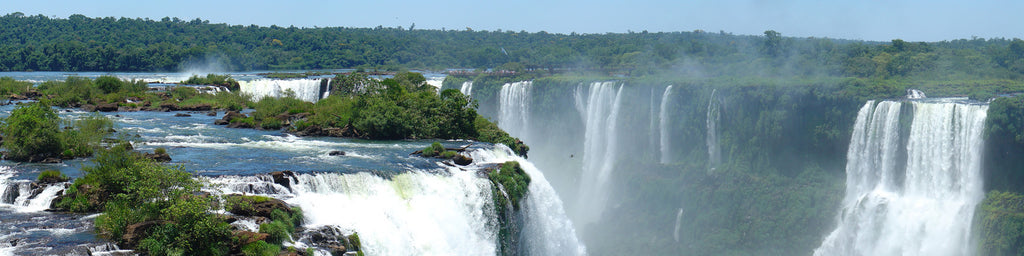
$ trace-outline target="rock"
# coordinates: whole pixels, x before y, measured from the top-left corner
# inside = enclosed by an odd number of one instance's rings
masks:
[[[217,112],[215,111],[211,111],[207,113],[207,116],[216,116],[217,114]]]
[[[191,117],[191,115],[186,113],[178,113],[173,116],[177,117]]]
[[[259,202],[253,199],[257,197],[244,196],[239,194],[232,194],[225,197],[227,198],[238,198],[233,200],[238,200],[243,201],[251,207],[229,207],[231,213],[242,216],[258,216],[267,218],[271,218],[271,212],[276,209],[291,213],[291,208],[282,200],[271,198],[265,198],[266,200]]]
[[[145,153],[144,156],[157,162],[169,162],[172,160],[168,153],[164,153],[160,154],[154,153]]]
[[[472,158],[465,156],[461,154],[456,154],[454,158],[451,160],[453,160],[455,164],[465,166],[467,165],[472,164],[473,160]]]
[[[212,106],[211,105],[206,103],[202,103],[202,104],[191,105],[185,106],[178,106],[178,110],[191,111],[208,111],[212,110]]]
[[[178,106],[176,104],[168,102],[166,102],[161,104],[160,104],[159,108],[164,111],[174,111],[178,110]]]
[[[118,110],[118,107],[116,103],[106,103],[104,104],[100,104],[96,106],[96,110],[102,112],[114,112]]]
[[[344,156],[347,154],[343,151],[339,151],[335,150],[336,151],[331,151],[327,154],[330,156]]]
[[[255,128],[254,126],[248,123],[242,122],[234,122],[227,125],[227,128]]]
[[[291,171],[276,171],[269,174],[273,177],[272,178],[274,183],[278,184],[287,188],[291,191],[291,185],[290,187],[291,179],[295,177],[294,173]]]
[[[62,160],[59,158],[52,157],[48,157],[40,161],[40,163],[62,163]]]
[[[232,239],[238,241],[237,245],[240,247],[252,243],[259,241],[264,241],[268,238],[269,234],[264,233],[260,233],[243,230],[239,230],[233,232],[232,236],[237,239]]]
[[[154,227],[168,223],[168,221],[164,220],[154,220],[128,225],[125,229],[121,244],[122,247],[133,248],[138,245],[138,243],[149,235],[149,230]]]
[[[81,109],[86,112],[95,112],[97,108],[95,105],[85,104],[86,105],[81,105]]]
[[[227,121],[222,119],[218,119],[214,121],[214,124],[217,125],[227,125],[230,123]]]
[[[234,111],[228,111],[222,118],[222,120],[226,120],[226,121],[230,122],[235,119],[242,118],[242,119],[247,118],[247,116],[238,112]]]

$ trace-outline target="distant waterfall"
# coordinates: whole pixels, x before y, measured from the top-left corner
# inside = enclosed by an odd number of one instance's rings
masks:
[[[526,140],[529,123],[530,107],[530,93],[532,85],[532,81],[520,81],[522,82],[508,83],[504,84],[501,89],[499,95],[499,111],[498,126],[513,136],[523,138],[524,142]]]
[[[659,133],[659,117],[657,112],[658,110],[655,91],[653,88],[650,90],[649,111],[649,122],[650,120],[649,129],[649,145],[656,148],[653,150],[659,150],[660,148]]]
[[[578,206],[576,210],[580,217],[575,220],[583,221],[577,225],[584,225],[598,220],[604,211],[609,195],[609,182],[618,156],[617,133],[617,122],[621,101],[622,87],[612,82],[600,82],[577,88],[575,92],[575,104],[582,117],[585,125],[584,140],[583,168],[580,183]]]
[[[906,89],[907,93],[906,98],[909,99],[922,99],[927,98],[927,97],[924,92],[919,90],[913,89]]]
[[[472,92],[473,85],[473,81],[466,81],[461,85],[460,92],[465,95],[470,96]]]
[[[974,247],[971,243],[971,225],[976,205],[983,199],[981,168],[982,136],[988,106],[946,102],[934,103],[912,102],[913,114],[905,147],[901,143],[901,108],[907,107],[898,102],[887,101],[879,102],[869,101],[859,111],[848,151],[847,186],[838,226],[823,242],[813,255],[971,255]]]
[[[671,155],[670,148],[671,143],[669,128],[668,109],[671,93],[672,85],[668,85],[665,89],[662,96],[659,115],[660,125],[660,152],[661,154],[660,163],[665,164],[670,162]]]
[[[323,96],[325,88],[322,79],[298,79],[286,80],[260,79],[251,81],[239,81],[241,91],[252,95],[254,100],[258,100],[264,97],[282,97],[286,95],[286,91],[291,90],[296,98],[309,102],[316,102]]]
[[[681,221],[684,213],[682,208],[679,208],[676,215],[675,226],[673,235],[675,242],[679,242],[680,240]]]
[[[713,89],[709,100],[706,117],[706,142],[708,153],[708,157],[709,169],[717,168],[721,161],[721,155],[719,147],[718,134],[718,124],[720,120],[720,107],[716,98],[715,97],[716,89]]]

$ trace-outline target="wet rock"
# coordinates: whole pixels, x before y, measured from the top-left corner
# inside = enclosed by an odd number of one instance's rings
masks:
[[[214,121],[214,124],[217,125],[227,125],[230,123],[227,121],[222,119],[218,119]]]
[[[255,128],[254,126],[248,123],[242,122],[234,122],[227,125],[227,128],[248,128],[250,129]]]
[[[118,107],[116,103],[103,103],[105,104],[100,104],[96,106],[96,110],[102,112],[114,112],[118,110]]]
[[[191,117],[191,114],[183,113],[178,113],[173,116],[177,117]]]
[[[211,111],[207,113],[207,116],[215,116],[217,115],[217,111]]]
[[[277,171],[269,173],[272,177],[274,183],[278,184],[287,188],[291,191],[291,181],[295,178],[295,174],[291,171]]]
[[[259,241],[265,241],[269,235],[265,233],[260,233],[243,230],[233,231],[233,234],[234,240],[238,241],[237,245],[240,247],[246,245]]]
[[[145,153],[144,156],[157,162],[169,162],[172,160],[168,153]]]
[[[472,164],[473,160],[472,158],[465,156],[461,154],[458,154],[452,159],[455,164],[465,166],[467,165]]]
[[[343,151],[339,151],[335,150],[336,151],[331,151],[327,154],[330,156],[344,156],[347,154]]]
[[[249,196],[245,196],[238,194],[227,195],[225,199],[229,201],[237,201],[242,205],[246,205],[249,207],[228,207],[231,213],[242,216],[258,216],[267,218],[271,218],[271,212],[276,209],[286,212],[291,212],[291,208],[282,200],[272,198]]]
[[[86,105],[81,105],[80,109],[81,109],[86,112],[94,112],[98,109],[97,108],[95,105],[85,104]]]

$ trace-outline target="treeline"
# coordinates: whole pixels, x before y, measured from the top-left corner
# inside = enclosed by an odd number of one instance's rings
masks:
[[[817,38],[791,38],[770,30],[763,35],[751,36],[699,31],[660,33],[639,32],[599,34],[559,34],[520,31],[424,30],[379,27],[373,28],[305,28],[270,26],[213,24],[200,19],[188,21],[166,17],[160,20],[119,18],[91,18],[76,14],[62,20],[14,13],[0,17],[0,71],[177,71],[193,65],[211,64],[230,70],[315,69],[344,68],[494,68],[507,63],[519,63],[524,68],[554,72],[583,69],[639,75],[666,72],[687,76],[825,76],[894,78],[902,77],[979,78],[1018,79],[1024,72],[1024,41],[1017,39],[985,39],[977,38],[927,43],[896,40],[889,42],[871,42]]]

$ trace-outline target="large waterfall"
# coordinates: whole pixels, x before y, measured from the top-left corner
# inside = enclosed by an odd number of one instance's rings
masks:
[[[600,218],[606,206],[609,194],[609,184],[618,154],[617,149],[617,122],[622,95],[622,87],[617,85],[613,82],[600,82],[578,87],[575,92],[575,104],[585,124],[584,141],[583,169],[579,181],[580,188],[577,201],[578,205],[575,209],[579,217],[574,219],[583,225],[594,222]]]
[[[508,83],[503,85],[500,91],[499,98],[499,111],[498,126],[513,136],[520,137],[525,141],[529,142],[526,138],[528,135],[530,108],[530,93],[532,85],[532,81],[520,81],[522,82]]]
[[[296,174],[289,188],[276,184],[267,176],[227,176],[212,178],[212,182],[226,193],[262,194],[282,199],[303,209],[306,221],[305,228],[312,230],[324,228],[340,229],[347,233],[358,232],[366,255],[495,255],[498,251],[498,222],[492,198],[490,181],[479,174],[481,167],[509,161],[519,161],[521,166],[531,177],[529,192],[524,199],[520,213],[522,217],[519,250],[527,255],[585,255],[585,247],[577,239],[573,225],[565,214],[561,201],[542,173],[530,162],[513,154],[507,147],[499,145],[492,149],[474,149],[468,153],[475,161],[474,165],[461,168],[445,166],[443,170],[415,170],[384,177],[366,172],[344,173]]]
[[[669,127],[668,113],[672,87],[674,86],[670,85],[665,88],[660,105],[660,113],[659,117],[660,125],[660,162],[663,164],[669,163],[671,155],[670,148],[671,141],[670,134],[668,131]]]
[[[971,224],[976,205],[983,199],[981,168],[982,132],[988,106],[956,103],[947,101],[937,102],[913,102],[906,104],[890,101],[875,102],[870,100],[859,111],[848,151],[846,194],[838,221],[838,226],[813,254],[821,255],[971,255],[974,247],[971,243]],[[907,107],[912,108],[912,117],[901,116]],[[902,126],[901,120],[911,119],[909,130]]]
[[[330,83],[324,79],[296,79],[286,80],[264,79],[249,81],[239,81],[240,88],[242,92],[252,95],[254,100],[258,100],[264,97],[281,97],[286,95],[287,91],[293,92],[295,97],[304,101],[315,102],[324,97],[330,92],[325,85]]]

